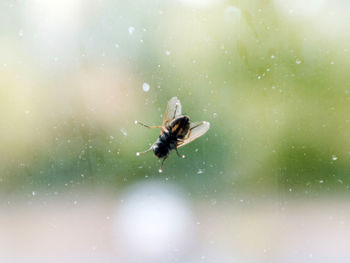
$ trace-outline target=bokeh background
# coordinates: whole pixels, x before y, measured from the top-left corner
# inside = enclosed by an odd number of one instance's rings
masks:
[[[349,194],[350,172],[350,2],[341,0],[254,0],[250,1],[206,0],[91,1],[73,0],[0,0],[0,262],[102,262],[131,263],[268,262],[350,262],[350,203]],[[133,125],[136,119],[151,125],[160,124],[168,99],[177,95],[182,103],[183,111],[195,121],[207,120],[212,124],[209,133],[179,150],[187,157],[181,160],[173,153],[165,163],[163,174],[158,173],[159,161],[150,153],[136,158],[135,152],[148,149],[160,132]]]

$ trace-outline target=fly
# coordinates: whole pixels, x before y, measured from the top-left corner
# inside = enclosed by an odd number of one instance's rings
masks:
[[[168,157],[171,151],[175,150],[178,156],[182,158],[186,157],[178,152],[178,148],[183,146],[191,142],[206,133],[210,127],[210,123],[205,121],[199,122],[191,122],[189,116],[182,115],[182,107],[180,102],[177,97],[172,97],[169,101],[163,117],[162,125],[156,126],[149,126],[142,123],[136,120],[135,123],[151,129],[156,128],[162,129],[159,137],[153,145],[147,150],[143,152],[136,152],[137,157],[141,154],[151,151],[153,151],[156,156],[163,160],[159,169],[160,174],[162,171],[162,167],[164,162]]]

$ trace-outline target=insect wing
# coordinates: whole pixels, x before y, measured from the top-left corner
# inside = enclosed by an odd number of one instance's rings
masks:
[[[210,123],[205,121],[201,122],[191,122],[190,125],[190,129],[188,133],[188,134],[183,141],[180,141],[177,145],[177,147],[180,147],[185,145],[191,142],[201,136],[207,132],[210,126]]]
[[[169,121],[173,119],[177,116],[181,115],[182,109],[182,107],[180,101],[177,97],[172,97],[168,102],[167,107],[164,114],[163,118],[163,122],[162,125],[165,126]]]

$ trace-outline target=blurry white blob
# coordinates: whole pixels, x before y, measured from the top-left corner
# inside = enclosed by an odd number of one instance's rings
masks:
[[[273,2],[278,9],[286,15],[299,19],[300,18],[309,18],[318,14],[324,6],[325,4],[325,0],[306,0],[308,1],[302,0],[274,0]]]
[[[116,249],[121,258],[122,262],[150,262],[154,263],[161,262],[170,262],[172,258],[181,258],[190,248],[193,243],[194,233],[194,220],[190,209],[178,190],[173,186],[164,183],[156,182],[136,184],[128,190],[123,198],[122,204],[118,208],[114,220],[114,230],[116,245]]]
[[[121,128],[120,130],[123,135],[126,136],[128,135],[127,130],[125,128]]]
[[[224,11],[224,15],[226,22],[236,23],[240,21],[241,15],[241,10],[238,8],[234,6],[228,6]]]
[[[144,82],[142,85],[142,89],[144,92],[148,92],[150,89],[150,85],[148,83]]]
[[[129,35],[132,35],[135,31],[135,27],[131,26],[128,28]]]
[[[23,7],[24,23],[25,24],[29,44],[31,41],[38,50],[39,55],[43,56],[58,57],[66,56],[65,58],[73,55],[68,51],[72,51],[72,48],[78,48],[78,38],[81,25],[82,0],[50,0],[44,1],[32,0],[24,1]]]
[[[273,0],[276,9],[280,11],[282,16],[295,21],[308,20],[308,24],[304,26],[310,26],[310,30],[317,32],[335,41],[335,38],[344,38],[344,32],[348,32],[350,28],[349,17],[350,1],[338,0]]]
[[[207,7],[211,6],[215,4],[219,4],[223,2],[219,0],[178,0],[178,1],[193,7]]]

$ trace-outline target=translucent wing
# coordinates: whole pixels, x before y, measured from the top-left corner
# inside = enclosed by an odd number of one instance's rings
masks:
[[[164,114],[162,126],[165,126],[169,121],[173,119],[177,116],[181,115],[182,109],[181,103],[177,97],[172,97],[168,102],[167,107]]]
[[[204,121],[202,122],[191,122],[190,125],[190,129],[187,135],[184,139],[183,141],[178,142],[177,147],[180,147],[185,145],[191,142],[201,136],[207,132],[210,126],[210,123],[208,122]]]

